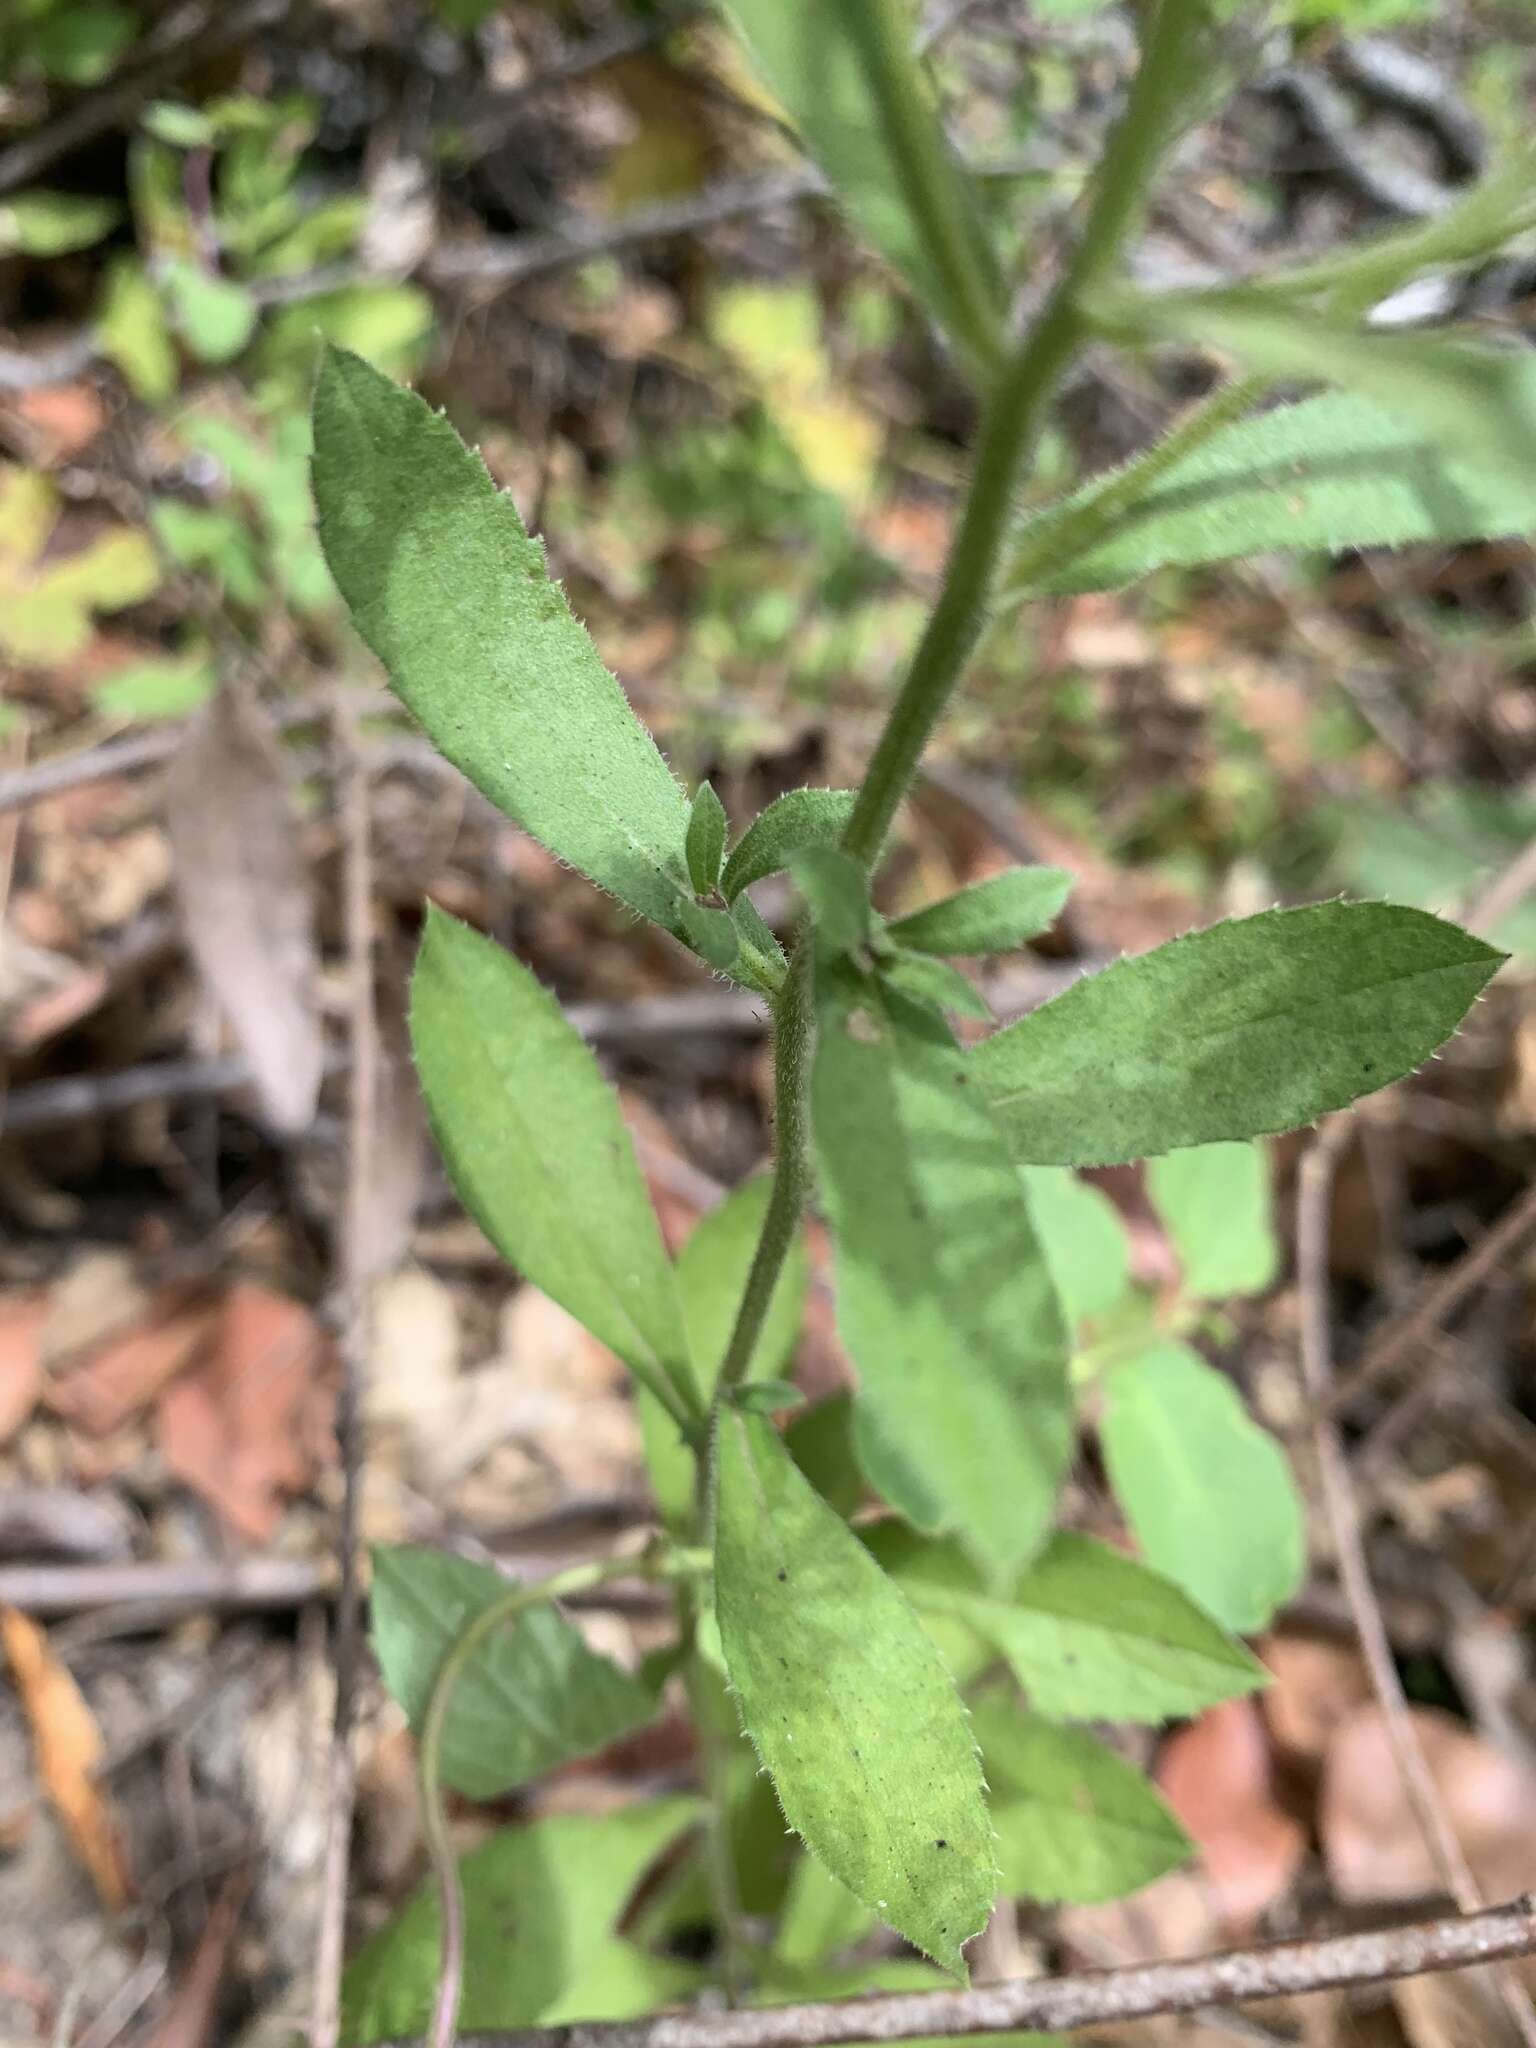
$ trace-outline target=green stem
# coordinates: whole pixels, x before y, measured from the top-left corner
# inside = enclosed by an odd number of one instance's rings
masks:
[[[1095,547],[1111,530],[1123,514],[1134,509],[1165,473],[1220,429],[1236,420],[1263,394],[1269,380],[1249,376],[1222,385],[1189,410],[1168,433],[1076,502],[1044,514],[1024,532],[1018,552],[1010,559],[1000,601],[1005,608],[1039,593],[1049,578]]]
[[[697,1632],[702,1606],[696,1589],[679,1589],[679,1606],[690,1638],[683,1676],[694,1730],[700,1780],[706,1801],[703,1848],[705,1874],[717,1928],[722,1981],[728,2005],[740,2004],[746,1988],[746,1957],[742,1931],[742,1911],[730,1822],[729,1754],[719,1719],[714,1683],[697,1649]]]
[[[905,205],[949,303],[947,324],[983,375],[996,375],[1004,365],[1005,309],[1000,280],[990,271],[990,250],[979,237],[965,206],[962,173],[949,155],[943,132],[924,88],[923,74],[907,49],[903,27],[887,0],[842,0],[848,29],[857,44],[866,81],[878,108]]]
[[[573,1597],[618,1578],[662,1579],[685,1576],[708,1568],[709,1558],[691,1550],[660,1551],[637,1558],[610,1558],[581,1565],[534,1584],[510,1586],[506,1594],[477,1615],[448,1650],[434,1678],[421,1725],[418,1752],[418,1779],[424,1837],[440,1903],[441,1928],[439,1976],[428,2040],[429,2048],[453,2048],[462,1988],[464,1957],[463,1901],[457,1861],[452,1848],[440,1780],[441,1756],[449,1712],[457,1686],[470,1660],[495,1631],[533,1607]]]
[[[752,1361],[779,1275],[798,1229],[807,1196],[809,1179],[807,1098],[813,1018],[813,954],[807,933],[802,933],[795,947],[789,971],[775,1014],[775,1173],[766,1216],[717,1384],[723,1392],[742,1383]]]
[[[984,415],[972,485],[949,553],[943,588],[861,786],[843,844],[866,868],[874,865],[923,752],[982,634],[999,558],[1010,529],[1018,477],[1063,374],[1088,332],[1082,302],[1111,272],[1145,203],[1155,165],[1192,87],[1206,10],[1202,0],[1160,0],[1148,29],[1144,52],[1127,104],[1099,166],[1087,220],[1072,259],[1025,341],[1004,372]]]

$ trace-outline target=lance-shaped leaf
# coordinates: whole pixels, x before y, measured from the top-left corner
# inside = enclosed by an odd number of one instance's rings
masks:
[[[1207,1611],[1233,1630],[1251,1634],[1267,1625],[1277,1607],[1294,1593],[1304,1574],[1306,1556],[1302,1509],[1284,1452],[1278,1443],[1252,1420],[1232,1383],[1186,1345],[1166,1340],[1105,1374],[1100,1438],[1112,1485],[1148,1562],[1191,1594]]]
[[[789,791],[774,801],[753,821],[727,859],[720,880],[721,893],[732,904],[749,885],[787,867],[797,851],[817,846],[835,846],[843,833],[855,801],[855,792],[818,788],[803,788]]]
[[[694,1967],[652,1954],[612,1932],[646,1871],[698,1815],[697,1802],[683,1797],[644,1801],[600,1816],[559,1814],[496,1834],[460,1861],[464,1903],[462,2029],[491,2030],[640,2014],[685,1997],[696,1981]],[[436,1887],[428,1883],[399,1915],[362,1947],[347,1969],[343,1987],[343,2039],[356,2045],[426,2034],[441,1967],[440,1907]]]
[[[940,1018],[887,986],[823,959],[817,971],[818,1028],[811,1083],[811,1123],[819,1180],[835,1244],[838,1325],[859,1374],[860,1441],[870,1478],[920,1526],[953,1532],[994,1573],[1020,1565],[1044,1539],[1071,1437],[1064,1326],[1019,1182],[963,1055]]]
[[[910,24],[894,0],[841,0],[832,8],[810,0],[726,0],[726,8],[761,75],[862,232],[907,280],[930,315],[980,367],[995,363],[1004,328],[1007,300],[989,238],[967,178],[948,145],[926,79],[906,53]],[[869,52],[881,45],[901,71],[907,133],[892,133],[868,69]],[[912,160],[920,156],[926,168],[921,214],[909,200]]]
[[[589,1650],[580,1635],[551,1605],[533,1606],[490,1638],[465,1665],[449,1709],[441,1753],[442,1781],[475,1799],[495,1797],[570,1759],[590,1753],[652,1718],[658,1705],[654,1694],[607,1659]],[[443,1659],[473,1620],[511,1591],[511,1583],[496,1570],[450,1554],[410,1547],[377,1548],[370,1600],[370,1633],[386,1685],[419,1731]]]
[[[811,915],[820,943],[834,953],[852,952],[864,945],[870,937],[872,915],[866,877],[858,862],[836,845],[815,845],[800,849],[789,858],[789,871]]]
[[[787,1821],[851,1892],[943,1967],[963,1977],[962,1944],[980,1929],[990,1908],[997,1880],[979,1765],[963,1705],[935,1649],[910,1607],[858,1540],[806,1482],[768,1421],[727,1407],[719,1413],[714,1447],[716,1604],[725,1661],[747,1731],[772,1777]]]
[[[966,1625],[1005,1659],[1035,1710],[1051,1719],[1156,1722],[1190,1715],[1265,1683],[1265,1671],[1249,1652],[1170,1580],[1109,1546],[1078,1535],[1059,1532],[1041,1555],[1006,1589],[992,1590],[953,1543],[936,1543],[886,1523],[870,1535],[877,1557],[926,1619]]]
[[[514,505],[440,414],[352,354],[328,347],[315,393],[313,478],[322,547],[355,624],[434,743],[491,801],[596,883],[689,944],[693,897],[685,850],[690,807],[679,785],[547,570],[541,542],[527,535]]]
[[[905,996],[940,1013],[950,1010],[985,1021],[993,1021],[993,1011],[980,990],[947,961],[925,954],[892,949],[879,954],[877,971],[881,980]]]
[[[1016,576],[1006,587],[1008,595],[1021,599],[1035,590],[1064,593],[1121,588],[1163,567],[1190,567],[1271,551],[1335,553],[1357,547],[1460,541],[1536,532],[1536,464],[1486,462],[1465,446],[1447,445],[1410,409],[1388,411],[1365,395],[1330,393],[1260,414],[1223,430],[1176,462],[1114,520],[1104,537],[1037,582]],[[1038,516],[1022,535],[1026,553],[1116,484],[1116,475],[1096,478],[1072,497]],[[1521,403],[1536,408],[1536,359],[1526,352],[1503,373],[1520,388]]]
[[[888,924],[889,938],[903,947],[935,955],[982,955],[1014,950],[1050,927],[1061,909],[1071,888],[1071,876],[1058,868],[1036,866],[1013,868],[961,890],[951,896]]]
[[[617,1101],[588,1048],[535,977],[511,955],[448,915],[431,909],[412,984],[410,1023],[412,1044],[433,1129],[461,1198],[494,1244],[518,1269],[620,1356],[662,1398],[692,1404],[695,1396],[674,1276]]]
[[[685,846],[688,868],[694,891],[701,896],[709,895],[719,881],[727,832],[727,818],[722,802],[707,780],[697,789],[689,815]]]
[[[1079,1165],[1120,1163],[1190,1145],[1275,1133],[1303,1125],[1411,1072],[1450,1036],[1505,956],[1451,923],[1402,906],[1332,902],[1230,921],[1174,941],[1094,975],[974,1048],[970,1067],[1016,1159],[1026,1163]]]
[[[1536,391],[1526,350],[1431,333],[1369,330],[1267,299],[1261,291],[1167,294],[1144,302],[1146,329],[1237,354],[1262,373],[1279,378],[1311,379],[1355,390],[1403,412],[1439,445],[1498,469],[1529,467],[1536,459]]]
[[[1229,1143],[1189,1148],[1149,1161],[1146,1178],[1148,1192],[1179,1256],[1184,1294],[1210,1301],[1260,1292],[1274,1282],[1281,1252],[1273,1229],[1269,1158],[1264,1145]]]
[[[988,1691],[972,1709],[990,1791],[1005,1891],[1047,1903],[1089,1904],[1126,1896],[1188,1859],[1193,1844],[1143,1774],[1082,1731],[1062,1728],[1023,1710],[1003,1692]]]

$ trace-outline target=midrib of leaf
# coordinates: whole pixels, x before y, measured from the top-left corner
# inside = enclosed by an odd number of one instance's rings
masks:
[[[606,795],[605,781],[591,778],[589,761],[581,762],[576,777],[581,795],[651,872],[670,889],[674,905],[686,896],[692,902],[692,893],[672,871],[655,845],[637,834],[627,816]],[[357,625],[372,646],[373,638],[364,622],[372,623],[374,614],[383,615],[387,593],[382,593],[356,613]],[[605,884],[587,876],[600,891],[618,903],[625,901]],[[614,672],[601,664],[614,686],[623,694],[622,685]],[[676,784],[680,804],[687,803],[681,784]],[[477,449],[470,451],[485,469],[483,457]],[[504,495],[486,470],[486,475],[499,496]],[[510,762],[502,763],[509,773],[514,771]],[[538,837],[529,827],[521,827],[532,837]],[[681,816],[686,827],[686,807]],[[558,590],[552,578],[550,590]]]
[[[1310,1016],[1315,1006],[1302,1000],[1270,1010],[1245,1014],[1238,1020],[1227,1024],[1181,1025],[1178,1034],[1181,1041],[1201,1043],[1237,1035],[1265,1024],[1283,1022],[1301,1016]],[[1476,962],[1446,962],[1434,967],[1414,968],[1391,974],[1383,974],[1349,988],[1330,991],[1331,1002],[1347,1001],[1384,990],[1396,984],[1410,981],[1431,982],[1440,977],[1464,974]],[[996,1107],[1006,1106],[1036,1093],[1035,1087],[1027,1084],[1010,1089],[987,1089],[987,1100]],[[1101,976],[1083,977],[1097,981],[1135,964],[1132,958],[1105,969]]]
[[[592,1260],[586,1250],[587,1228],[584,1220],[566,1203],[563,1176],[540,1142],[535,1127],[524,1118],[517,1104],[515,1088],[505,1086],[500,1097],[506,1114],[523,1141],[528,1156],[537,1162],[538,1170],[549,1191],[549,1207],[559,1215],[567,1231],[570,1245],[577,1249],[581,1265],[596,1284],[594,1290],[606,1298],[633,1335],[634,1347],[647,1367],[666,1383],[676,1376],[671,1368],[681,1368],[683,1361],[662,1361],[641,1331],[622,1295],[610,1287],[603,1267]],[[495,1037],[486,1038],[487,1056],[499,1082],[508,1080]],[[463,984],[451,956],[447,955],[448,969],[462,989]],[[466,1012],[472,1008],[467,988],[464,992]]]

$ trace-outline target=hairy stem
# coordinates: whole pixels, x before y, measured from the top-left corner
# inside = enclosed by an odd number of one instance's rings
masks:
[[[846,22],[858,46],[862,68],[889,140],[905,206],[918,230],[928,259],[947,290],[954,336],[983,375],[997,375],[1004,362],[1005,323],[1002,291],[960,203],[963,189],[957,167],[946,160],[942,130],[924,96],[923,75],[905,47],[902,27],[887,0],[857,0],[845,9]]]
[[[807,1089],[812,1031],[812,950],[807,935],[801,933],[775,1015],[775,1173],[768,1209],[719,1377],[718,1387],[725,1392],[739,1385],[749,1369],[778,1278],[798,1228],[809,1188]]]
[[[949,554],[943,587],[862,784],[843,840],[847,851],[872,868],[917,769],[918,761],[984,630],[994,578],[1011,523],[1018,478],[1063,375],[1089,331],[1081,303],[1111,272],[1144,205],[1157,160],[1191,91],[1206,14],[1203,0],[1160,0],[1148,29],[1144,53],[1126,108],[1099,166],[1088,216],[1075,253],[1026,339],[1005,369],[984,414],[972,484]]]
[[[621,1578],[671,1578],[697,1571],[708,1562],[692,1552],[659,1550],[638,1558],[609,1558],[580,1565],[535,1584],[509,1586],[507,1593],[479,1614],[449,1648],[433,1681],[422,1722],[418,1750],[418,1779],[424,1837],[440,1904],[441,1933],[438,1983],[427,2040],[429,2048],[453,2048],[462,1989],[464,1958],[463,1902],[457,1862],[452,1848],[440,1780],[442,1751],[449,1712],[459,1682],[472,1658],[495,1631],[536,1606],[569,1598]]]

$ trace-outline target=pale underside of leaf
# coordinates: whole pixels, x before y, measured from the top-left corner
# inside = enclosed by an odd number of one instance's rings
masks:
[[[421,1082],[435,1134],[461,1197],[500,1251],[654,1386],[667,1379],[688,1399],[692,1393],[692,1372],[675,1280],[616,1099],[589,1050],[545,989],[508,953],[441,912],[431,912],[412,986],[411,1030]]]

